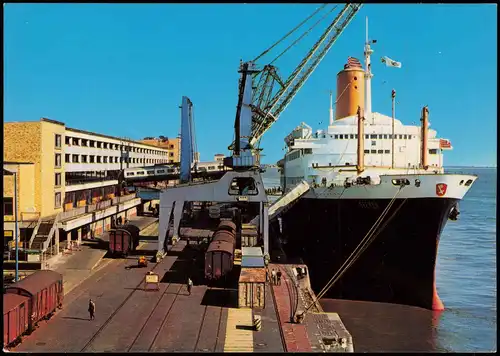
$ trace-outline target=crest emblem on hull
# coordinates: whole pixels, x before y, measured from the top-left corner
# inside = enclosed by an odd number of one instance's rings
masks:
[[[440,184],[436,184],[436,192],[437,196],[441,196],[440,197],[445,195],[447,190],[447,184],[443,183],[438,183]]]

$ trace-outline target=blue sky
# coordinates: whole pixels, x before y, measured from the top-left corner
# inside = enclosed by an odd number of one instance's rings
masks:
[[[227,147],[232,140],[237,94],[239,59],[251,60],[315,10],[318,5],[290,4],[218,4],[196,5],[155,4],[4,4],[4,121],[34,121],[46,117],[63,122],[70,127],[135,139],[151,136],[176,136],[180,130],[180,102],[184,94],[194,102],[198,150],[202,160],[211,160],[215,153],[228,153]],[[401,5],[375,4],[364,6],[274,126],[267,132],[262,141],[266,163],[276,162],[283,154],[283,138],[303,120],[316,129],[328,122],[329,90],[335,90],[336,75],[350,55],[362,59],[365,15],[370,18],[370,37],[379,40],[374,49],[373,110],[390,115],[392,87],[397,90],[397,117],[407,124],[418,123],[421,107],[429,104],[431,126],[442,137],[450,139],[455,149],[445,155],[445,165],[496,165],[497,113],[497,5]],[[320,31],[314,31],[276,63],[285,78],[319,37]],[[402,69],[386,68],[378,59],[385,55],[403,63]],[[272,54],[257,63],[263,65],[273,58]]]

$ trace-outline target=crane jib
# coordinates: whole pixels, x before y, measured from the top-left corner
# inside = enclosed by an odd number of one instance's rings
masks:
[[[276,67],[269,65],[264,67],[260,74],[259,84],[254,91],[254,105],[252,112],[252,136],[249,142],[252,146],[260,140],[263,135],[279,117],[279,116],[286,108],[309,77],[319,64],[362,6],[362,4],[346,4],[307,54],[295,69],[285,81],[281,80],[276,71]],[[272,84],[277,81],[280,86],[278,92],[271,97]],[[234,141],[230,147],[234,148]]]

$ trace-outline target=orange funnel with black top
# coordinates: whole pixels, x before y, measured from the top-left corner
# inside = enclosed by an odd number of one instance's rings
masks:
[[[349,57],[348,61],[343,70],[337,74],[337,84],[336,107],[335,119],[339,120],[347,117],[356,115],[359,107],[364,109],[365,88],[364,71],[359,60]]]

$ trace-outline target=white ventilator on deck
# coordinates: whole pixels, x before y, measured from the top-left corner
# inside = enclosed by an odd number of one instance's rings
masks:
[[[268,214],[268,219],[271,220],[276,217],[291,204],[300,198],[309,191],[310,187],[308,183],[303,180],[287,193],[278,199],[269,207]],[[254,225],[259,226],[259,221],[260,219],[258,215],[250,223]]]

